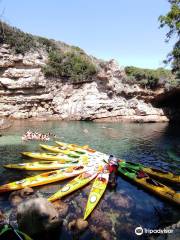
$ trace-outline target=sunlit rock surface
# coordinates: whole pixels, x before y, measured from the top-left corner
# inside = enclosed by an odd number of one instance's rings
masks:
[[[67,82],[66,83],[61,79],[51,79],[45,78],[42,71],[42,67],[47,63],[47,53],[40,49],[39,51],[26,53],[24,56],[20,54],[14,54],[6,43],[0,46],[0,117],[11,117],[16,119],[35,118],[78,120],[113,121],[151,122],[159,122],[168,121],[172,111],[159,107],[154,107],[151,102],[160,94],[163,94],[164,90],[160,89],[156,91],[140,88],[137,84],[130,85],[125,82],[126,75],[123,69],[119,66],[115,60],[111,60],[103,64],[94,78],[92,82],[74,84]]]

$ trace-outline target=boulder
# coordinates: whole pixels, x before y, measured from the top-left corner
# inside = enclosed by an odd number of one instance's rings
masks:
[[[88,227],[88,223],[87,221],[82,219],[83,218],[81,218],[77,219],[75,221],[75,219],[70,222],[69,221],[68,228],[69,230],[73,230],[75,232],[82,232]]]
[[[17,221],[20,231],[21,229],[24,233],[25,232],[31,236],[34,236],[48,233],[48,232],[60,230],[61,228],[62,223],[62,219],[60,219],[58,212],[50,202],[43,198],[37,198],[35,199],[31,199],[24,202],[19,205],[17,209]]]

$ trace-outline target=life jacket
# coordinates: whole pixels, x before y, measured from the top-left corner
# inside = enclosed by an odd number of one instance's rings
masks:
[[[108,161],[108,169],[110,174],[109,175],[109,185],[113,188],[115,188],[117,184],[117,180],[118,164],[118,160],[112,155],[110,155]]]
[[[111,175],[112,172],[117,173],[118,166],[113,164],[114,165],[109,165],[109,171]]]

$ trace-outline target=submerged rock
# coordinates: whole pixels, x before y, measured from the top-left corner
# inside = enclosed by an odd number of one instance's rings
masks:
[[[134,204],[133,201],[133,199],[126,195],[121,193],[116,193],[112,195],[110,199],[117,208],[121,208],[125,210],[132,208]]]
[[[81,231],[85,230],[88,226],[88,222],[87,221],[82,219],[83,218],[80,218],[76,220],[76,225],[77,229]]]
[[[32,188],[28,187],[25,188],[19,191],[21,197],[23,197],[23,198],[34,194],[34,190]]]
[[[100,232],[100,236],[102,240],[107,240],[112,239],[110,232],[104,229]]]
[[[102,227],[91,225],[90,228],[91,232],[97,236],[97,237],[93,239],[108,240],[112,239],[111,240],[115,239],[113,235],[110,231],[107,230]]]
[[[17,209],[17,222],[20,230],[24,232],[25,232],[31,236],[34,236],[42,234],[46,234],[49,232],[53,231],[57,231],[61,229],[62,220],[59,216],[58,212],[50,202],[43,198],[38,198],[34,199],[28,200],[20,204]]]
[[[83,132],[86,134],[89,132],[88,129],[84,129]]]
[[[23,198],[19,196],[19,194],[15,192],[14,192],[10,194],[9,199],[11,205],[14,206],[14,207],[19,205],[23,200]]]
[[[72,230],[76,232],[81,232],[85,230],[88,226],[88,222],[87,221],[82,219],[83,218],[81,218],[77,219],[75,221],[75,219],[70,222],[69,221],[68,228],[70,230]]]
[[[97,209],[96,209],[92,212],[91,217],[92,221],[98,225],[98,226],[102,226],[107,229],[110,228],[112,228],[112,224],[111,220],[108,215],[104,213],[104,212]]]
[[[25,199],[31,195],[33,195],[34,191],[32,188],[27,187],[27,188],[22,189],[17,191],[12,192],[9,196],[9,200],[11,205],[15,207],[16,206],[17,206]]]
[[[68,204],[60,200],[53,202],[53,205],[58,212],[59,216],[61,217],[65,217],[67,215],[69,207]]]
[[[68,223],[68,228],[70,231],[75,229],[76,221],[75,219],[73,220],[72,221]]]

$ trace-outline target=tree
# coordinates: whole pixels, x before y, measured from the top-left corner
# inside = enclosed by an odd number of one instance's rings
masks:
[[[178,39],[174,46],[172,51],[168,54],[167,59],[166,61],[165,59],[165,63],[171,63],[172,65],[172,70],[175,74],[176,73],[177,78],[180,79],[180,0],[169,0],[167,1],[171,4],[170,9],[170,10],[166,15],[162,16],[159,17],[160,25],[161,28],[165,26],[166,26],[170,29],[169,30],[166,35],[166,42],[167,42],[174,36]]]

